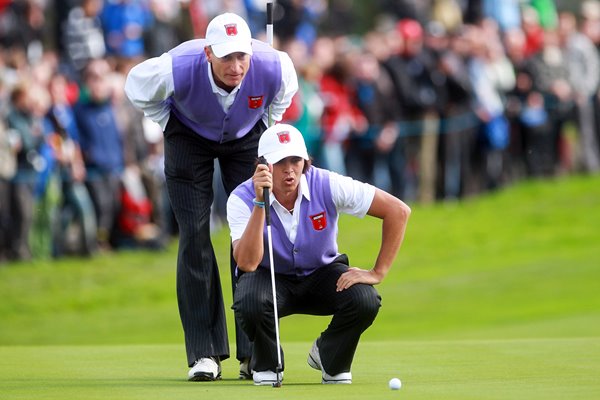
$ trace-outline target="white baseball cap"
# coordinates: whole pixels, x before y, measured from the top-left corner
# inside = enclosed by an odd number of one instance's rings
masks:
[[[302,135],[298,129],[290,125],[282,123],[274,125],[263,132],[258,145],[258,157],[264,157],[269,164],[274,164],[287,157],[294,156],[309,160],[307,149]]]
[[[225,13],[217,16],[211,20],[207,27],[206,35],[206,39],[214,54],[219,58],[223,57],[235,52],[240,52],[252,55],[251,34],[250,30],[245,20],[236,14],[230,13]]]

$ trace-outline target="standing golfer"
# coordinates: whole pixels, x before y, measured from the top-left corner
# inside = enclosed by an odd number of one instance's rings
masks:
[[[352,383],[351,365],[360,336],[373,322],[380,306],[380,298],[373,285],[380,283],[389,271],[401,245],[411,209],[396,197],[375,187],[332,172],[312,166],[301,133],[295,128],[286,124],[277,124],[266,130],[261,137],[258,146],[258,156],[266,159],[268,165],[257,164],[253,177],[234,189],[228,201],[227,212],[233,245],[233,254],[239,269],[244,272],[237,282],[233,307],[241,326],[253,342],[253,352],[250,365],[255,385],[269,385],[277,382],[278,354],[274,307],[270,268],[274,267],[277,310],[280,317],[293,314],[334,315],[328,327],[315,341],[309,354],[308,364],[322,372],[322,383]],[[382,219],[382,236],[380,250],[372,269],[367,270],[349,267],[347,255],[337,252],[338,217],[341,212],[363,218],[366,214]],[[265,229],[266,207],[269,207],[271,219],[270,231]],[[270,234],[273,249],[272,266],[267,244]],[[270,204],[265,204],[264,189],[268,187]]]
[[[159,57],[149,59],[132,68],[127,78],[125,89],[130,100],[155,122],[159,123],[164,132],[166,182],[170,200],[179,228],[179,248],[177,266],[177,293],[180,315],[184,331],[190,380],[205,381],[219,379],[221,372],[220,361],[229,357],[229,346],[219,272],[211,240],[209,223],[213,193],[212,189],[214,158],[219,160],[223,183],[227,196],[237,185],[252,176],[259,138],[268,125],[269,107],[272,120],[280,121],[298,87],[295,69],[288,55],[252,38],[247,22],[235,14],[225,13],[214,18],[207,27],[206,38],[187,41]],[[252,352],[251,344],[241,330],[236,329],[237,357],[240,362],[240,377],[249,378],[248,359]]]

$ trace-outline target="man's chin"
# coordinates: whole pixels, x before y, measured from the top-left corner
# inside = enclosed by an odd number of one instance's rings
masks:
[[[240,78],[238,79],[232,79],[227,81],[227,86],[234,87],[235,87],[240,84],[240,82],[243,80]]]

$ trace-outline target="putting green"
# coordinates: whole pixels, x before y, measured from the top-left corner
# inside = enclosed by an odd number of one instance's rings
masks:
[[[600,339],[596,338],[574,339],[439,341],[393,341],[385,342],[365,341],[360,344],[354,363],[352,385],[320,385],[320,373],[306,365],[306,355],[311,343],[283,343],[286,357],[286,369],[283,388],[254,387],[251,382],[237,380],[237,364],[231,359],[223,362],[223,380],[216,382],[187,382],[183,348],[178,345],[84,346],[20,346],[0,347],[0,385],[3,399],[167,399],[171,400],[200,398],[221,399],[355,399],[493,399],[579,399],[600,399]],[[400,378],[403,384],[399,391],[391,391],[387,385],[392,376]]]
[[[282,319],[281,332],[287,359],[283,388],[254,387],[250,382],[238,382],[236,361],[227,359],[223,364],[223,381],[210,383],[187,383],[183,336],[175,296],[175,244],[164,252],[120,252],[87,259],[43,260],[0,267],[0,400],[27,399],[146,399],[315,399],[519,399],[600,399],[600,272],[598,259],[600,236],[600,175],[525,183],[475,199],[413,208],[405,244],[393,268],[379,288],[384,303],[374,324],[364,333],[353,365],[354,383],[350,386],[321,386],[319,372],[307,367],[306,357],[312,341],[327,325],[329,317],[293,316]],[[341,219],[340,246],[356,266],[370,268],[379,246],[380,224],[373,219]],[[213,236],[225,293],[230,342],[234,341],[229,273],[229,237],[226,229]],[[386,384],[394,376],[404,382],[400,391],[391,391]]]

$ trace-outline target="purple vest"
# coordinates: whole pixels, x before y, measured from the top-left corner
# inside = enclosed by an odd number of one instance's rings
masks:
[[[235,99],[228,113],[224,112],[211,88],[207,70],[210,66],[206,59],[204,48],[207,42],[203,39],[195,39],[184,42],[168,52],[172,58],[172,67],[174,83],[174,93],[169,100],[171,110],[181,122],[204,138],[221,143],[241,138],[258,122],[280,89],[282,72],[279,57],[276,51],[267,44],[257,40],[252,41],[253,53],[247,73],[243,80]]]
[[[317,269],[329,265],[339,255],[337,243],[338,221],[338,213],[332,198],[329,180],[329,171],[312,166],[307,172],[306,175],[311,197],[310,201],[303,197],[301,202],[298,228],[295,243],[291,243],[287,237],[283,226],[276,213],[271,209],[271,224],[273,248],[273,257],[276,273],[301,276],[310,274]],[[247,204],[250,209],[254,206],[252,201],[255,196],[254,188],[251,178],[236,188],[233,192]],[[266,225],[263,232],[264,246],[264,256],[258,267],[270,268],[269,261],[267,232]]]

